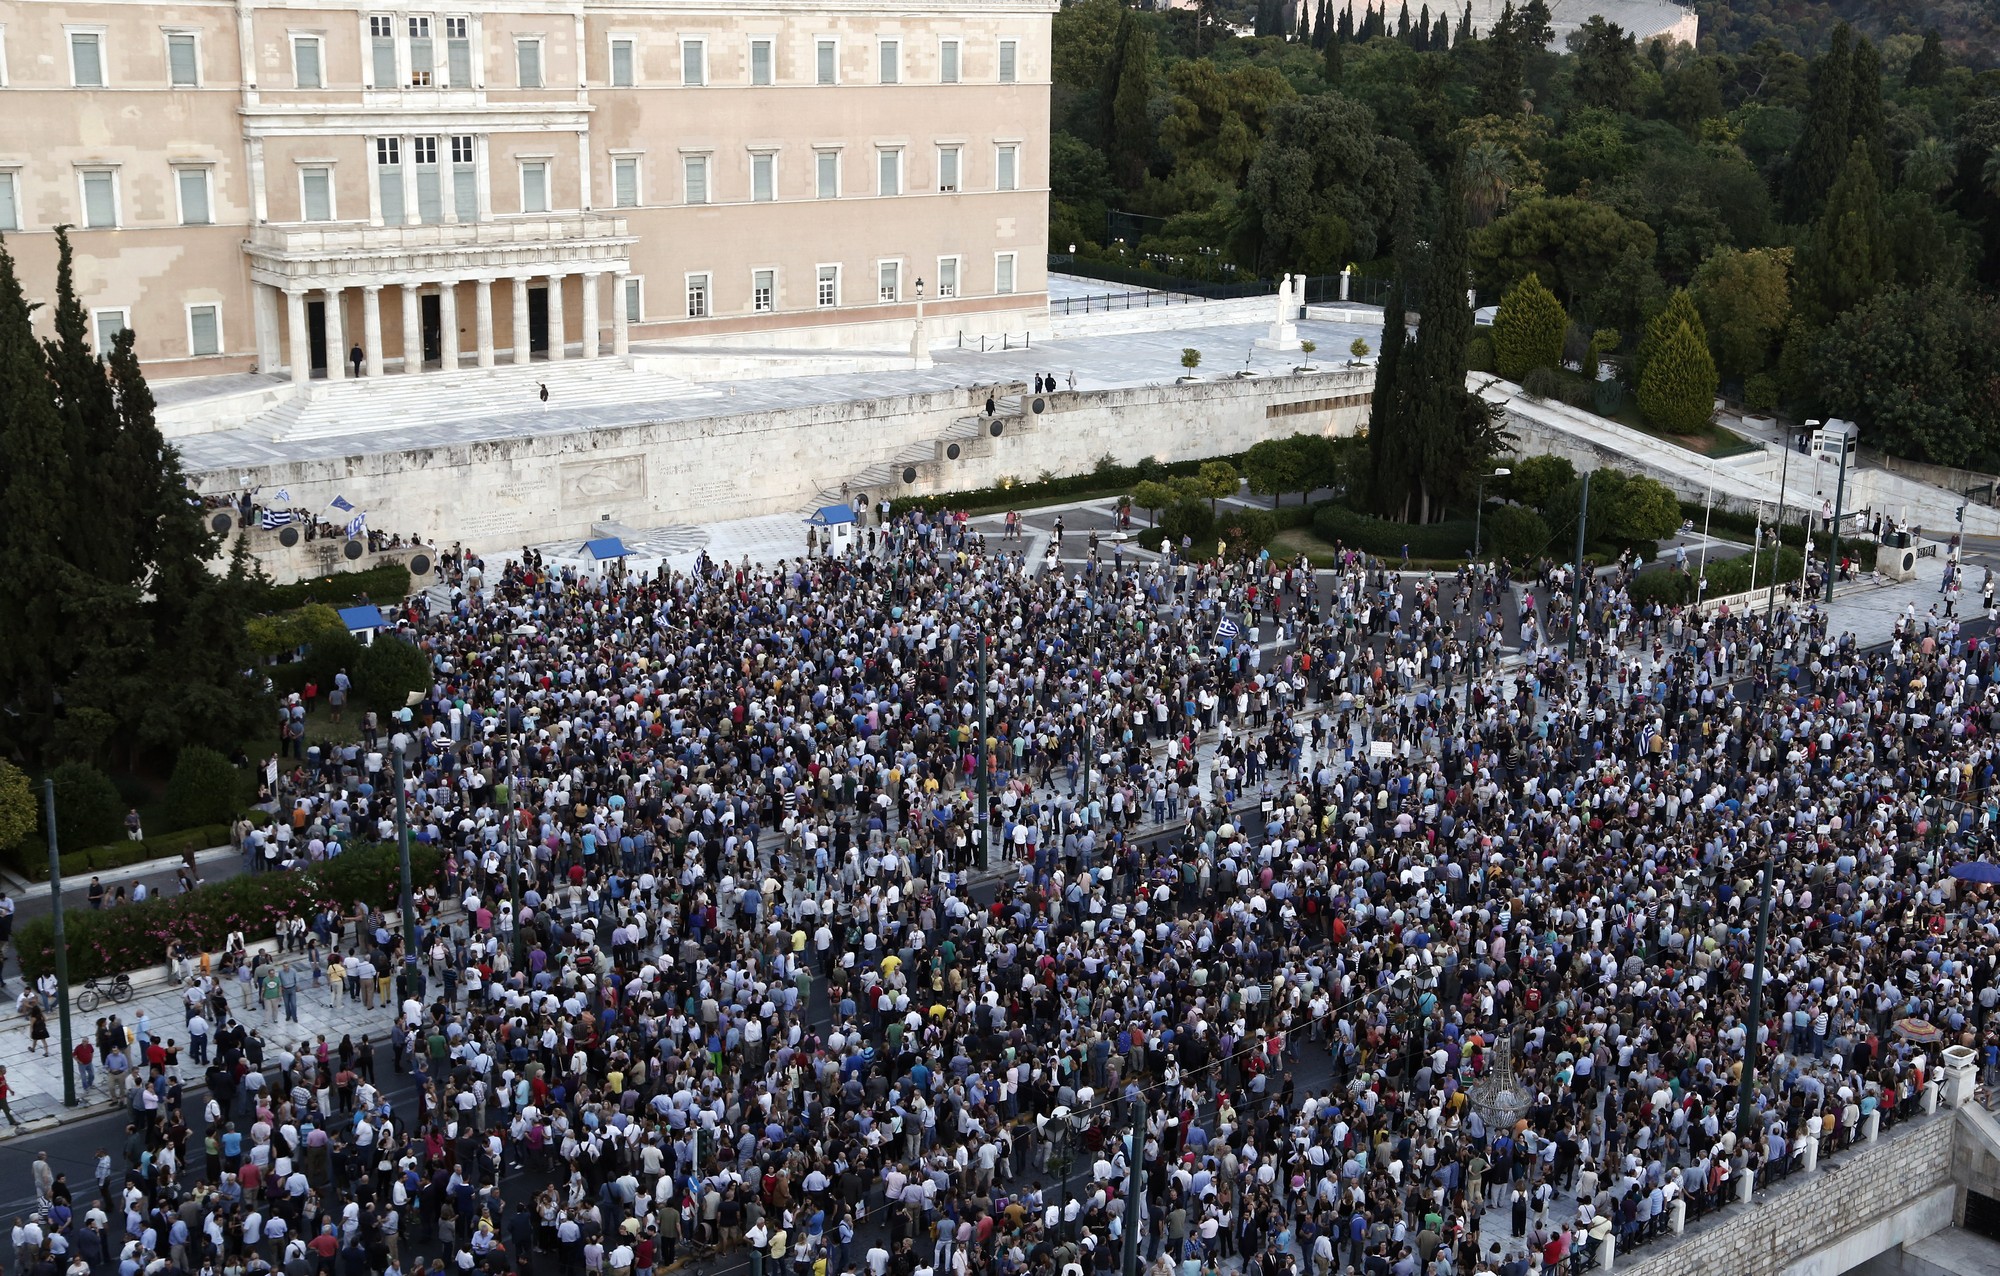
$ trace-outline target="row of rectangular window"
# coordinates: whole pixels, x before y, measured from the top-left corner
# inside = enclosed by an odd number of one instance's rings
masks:
[[[189,357],[219,356],[223,353],[221,306],[214,303],[193,303],[185,306]],[[707,272],[690,272],[685,277],[686,315],[691,318],[713,317],[713,276]],[[118,333],[128,328],[128,311],[123,308],[101,308],[93,311],[97,351],[107,353],[113,348]],[[815,267],[815,305],[821,309],[839,306],[843,268],[834,264]],[[761,268],[751,271],[751,311],[761,313],[775,310],[777,270]],[[892,302],[903,300],[903,262],[890,260],[877,263],[877,301]],[[957,296],[960,291],[960,258],[952,256],[939,258],[934,287],[928,293],[935,297]],[[995,255],[995,294],[1013,294],[1016,286],[1016,253],[1006,252]],[[643,277],[627,277],[622,300],[629,323],[643,321]]]
[[[467,18],[447,17],[442,20],[444,58],[441,66],[430,16],[409,16],[400,27],[395,18],[379,15],[369,17],[371,89],[473,87],[474,51]],[[105,30],[70,30],[68,37],[73,87],[106,88]],[[201,84],[198,32],[165,31],[169,87],[194,88]],[[291,38],[294,88],[327,88],[324,44],[318,35],[294,34]],[[528,36],[515,39],[516,86],[525,89],[546,88],[542,37]],[[609,82],[612,87],[633,87],[637,84],[638,39],[619,36],[610,40]],[[682,37],[680,83],[684,87],[708,86],[707,37]],[[753,36],[749,43],[749,84],[768,87],[777,83],[777,41]],[[876,83],[888,85],[906,83],[901,37],[877,40]],[[822,37],[815,39],[812,84],[842,84],[838,38]],[[960,84],[963,42],[955,37],[939,40],[936,84]],[[998,41],[996,81],[1005,84],[1018,82],[1018,41]],[[0,84],[5,84],[4,63],[0,61]]]
[[[446,197],[436,136],[409,137],[408,157],[414,173],[418,223],[442,223]],[[123,224],[117,168],[79,168],[81,226],[86,229],[114,229]],[[395,136],[374,139],[379,205],[383,219],[400,223],[407,216],[404,140]],[[476,140],[469,134],[448,138],[452,177],[450,197],[456,220],[469,223],[480,219]],[[181,166],[173,169],[180,225],[212,225],[211,170],[205,166]],[[300,167],[301,221],[335,221],[332,169],[324,166]],[[521,211],[527,214],[552,212],[553,200],[548,162],[538,160],[521,163]],[[615,157],[612,163],[613,206],[636,207],[642,202],[639,158]],[[683,157],[683,198],[688,205],[712,202],[709,156]],[[777,154],[759,151],[751,156],[750,201],[771,202],[777,198]],[[840,198],[840,152],[818,151],[814,162],[815,198]],[[0,170],[0,232],[21,230],[21,202],[16,173]],[[900,195],[903,191],[903,152],[895,148],[878,151],[877,194]],[[961,190],[962,147],[939,148],[938,187],[942,193]],[[1019,160],[1017,145],[996,147],[995,190],[1017,190]]]
[[[714,311],[713,275],[708,272],[689,272],[685,277],[685,313],[688,318],[712,318]],[[958,256],[939,257],[933,280],[925,285],[923,295],[934,299],[961,295],[961,260]],[[876,302],[894,303],[905,300],[904,263],[897,259],[877,262],[875,297]],[[816,266],[814,299],[816,308],[832,308],[841,305],[844,268],[836,263]],[[768,267],[751,271],[750,301],[753,313],[775,311],[777,271]],[[1016,291],[1017,253],[995,253],[994,294],[1009,295]]]

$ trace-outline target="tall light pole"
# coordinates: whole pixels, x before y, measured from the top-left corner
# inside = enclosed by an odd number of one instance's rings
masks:
[[[403,748],[398,746],[394,754],[394,777],[396,785],[396,821],[399,852],[401,895],[404,935],[405,997],[417,996],[418,976],[417,933],[410,855],[410,841],[407,802],[406,766]]]
[[[1751,1109],[1755,1068],[1754,1061],[1762,1013],[1762,998],[1767,950],[1768,922],[1772,901],[1772,870],[1776,849],[1775,845],[1766,856],[1761,875],[1750,1003],[1737,1105],[1737,1131],[1740,1139],[1748,1139],[1754,1131]]]
[[[1146,1130],[1146,1115],[1143,1095],[1135,1089],[1129,1099],[1131,1127],[1126,1207],[1124,1212],[1122,1276],[1139,1276],[1140,1264],[1139,1229],[1140,1231],[1144,1175],[1143,1153]]]
[[[1779,575],[1777,563],[1782,551],[1782,531],[1787,492],[1789,457],[1793,451],[1788,437],[1785,443],[1784,458],[1781,468],[1781,487],[1780,496],[1773,524],[1774,548],[1774,559],[1767,601],[1766,618],[1767,625],[1771,622],[1775,608],[1775,598]]]
[[[44,818],[49,861],[49,874],[53,927],[52,942],[59,1011],[59,1027],[64,1085],[64,1105],[70,1107],[77,1106],[74,1060],[72,1053],[72,1026],[55,798],[55,787],[52,779],[44,779]]]
[[[1840,523],[1843,515],[1844,485],[1849,453],[1851,449],[1853,436],[1850,423],[1841,420],[1841,449],[1833,521],[1830,530],[1829,556],[1825,596],[1828,603],[1832,601],[1839,560]]]
[[[978,709],[977,775],[976,779],[978,832],[978,867],[982,870],[990,868],[990,825],[988,759],[987,650],[989,642],[984,621],[983,602],[974,606],[978,627],[977,682],[976,694]]]
[[[1503,478],[1511,475],[1511,468],[1501,467],[1495,469],[1489,474],[1483,474],[1478,481],[1478,493],[1475,510],[1475,542],[1473,556],[1476,561],[1480,556],[1481,546],[1481,526],[1483,514],[1483,493],[1484,483],[1490,478]]]
[[[1576,581],[1575,590],[1575,611],[1568,635],[1567,656],[1573,658],[1576,646],[1576,637],[1581,625],[1586,596],[1586,565],[1584,560],[1591,471],[1586,471],[1583,478],[1576,539],[1575,562]]]

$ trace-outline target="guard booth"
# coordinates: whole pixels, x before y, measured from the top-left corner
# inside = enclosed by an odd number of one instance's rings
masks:
[[[363,646],[372,645],[376,632],[389,626],[389,622],[378,605],[365,605],[339,609],[340,619],[353,637]]]
[[[1839,465],[1843,458],[1850,467],[1855,464],[1858,445],[1858,427],[1854,422],[1833,418],[1823,422],[1807,421],[1810,432],[1809,452],[1815,458]]]
[[[843,555],[853,546],[857,522],[855,511],[849,505],[841,504],[821,508],[806,520],[807,526],[817,528],[820,552],[830,555]]]

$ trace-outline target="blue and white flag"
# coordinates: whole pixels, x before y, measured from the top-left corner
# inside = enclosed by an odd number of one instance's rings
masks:
[[[345,499],[343,495],[337,495],[330,504],[332,508],[345,512],[349,512],[353,511],[355,507]]]
[[[292,522],[295,516],[293,512],[288,510],[276,510],[267,508],[262,511],[261,525],[264,529],[269,530],[280,528]]]
[[[280,488],[276,495],[275,499],[279,501],[289,503],[292,499],[287,488]]]
[[[1215,637],[1218,641],[1231,641],[1240,637],[1242,632],[1239,624],[1231,618],[1225,617],[1218,621]]]
[[[366,511],[357,514],[346,526],[346,535],[350,538],[358,537],[365,528]]]

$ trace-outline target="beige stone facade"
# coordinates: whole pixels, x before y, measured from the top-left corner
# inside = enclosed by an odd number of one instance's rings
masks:
[[[822,348],[908,347],[918,330],[931,342],[1028,330],[1045,312],[1051,0],[960,0],[920,11],[863,3],[514,0],[433,6],[0,0],[0,225],[33,300],[52,293],[56,225],[73,225],[79,292],[102,336],[125,324],[154,378],[260,371],[316,376],[374,375],[624,353],[633,341]]]

